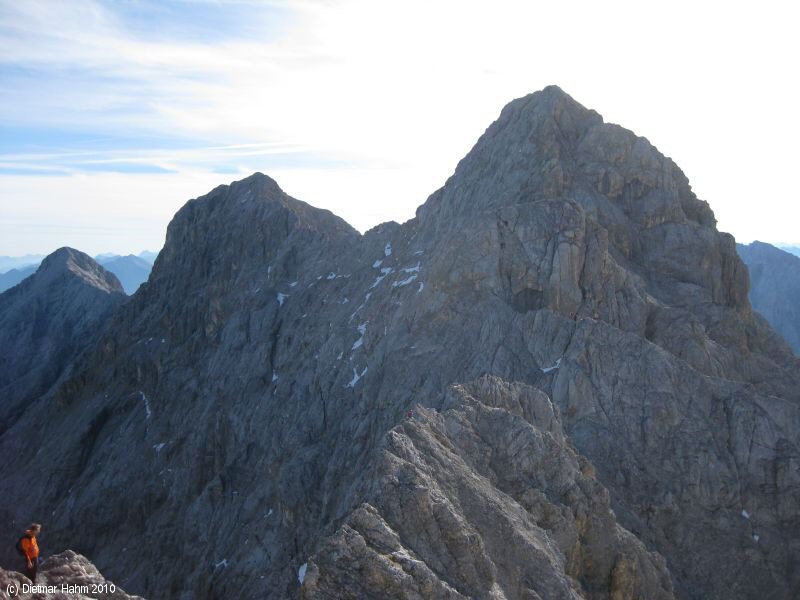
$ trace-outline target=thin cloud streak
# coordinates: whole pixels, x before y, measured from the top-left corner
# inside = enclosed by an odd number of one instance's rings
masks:
[[[554,82],[588,106],[648,138],[686,170],[699,196],[710,201],[722,227],[742,238],[790,239],[797,236],[787,224],[800,219],[797,207],[785,197],[795,152],[787,140],[796,139],[800,126],[789,118],[800,99],[796,81],[789,76],[800,47],[785,9],[776,3],[755,11],[738,5],[721,9],[678,1],[653,24],[651,11],[639,2],[499,3],[487,5],[458,2],[389,4],[373,2],[231,3],[232,23],[247,22],[247,27],[221,31],[208,38],[165,39],[134,28],[117,4],[78,0],[68,3],[0,2],[0,77],[10,85],[0,86],[0,122],[109,135],[120,140],[118,147],[70,156],[53,150],[8,152],[0,157],[7,170],[68,173],[61,185],[71,185],[75,176],[105,166],[136,164],[176,171],[168,177],[189,179],[201,171],[220,180],[214,169],[244,175],[254,170],[267,171],[292,195],[325,206],[363,228],[376,224],[367,217],[378,214],[401,221],[412,216],[417,205],[443,181],[507,101]],[[51,181],[47,184],[54,194],[72,195]],[[346,176],[333,177],[330,166],[342,166]],[[754,217],[752,199],[759,198],[761,214]],[[139,147],[142,136],[155,139],[146,148]],[[13,176],[0,174],[1,186]]]

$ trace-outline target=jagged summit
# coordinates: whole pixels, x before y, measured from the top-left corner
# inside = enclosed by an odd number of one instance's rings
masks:
[[[201,271],[191,276],[206,278],[208,268],[225,268],[232,276],[239,276],[240,267],[248,263],[254,265],[253,259],[264,260],[287,239],[326,240],[357,238],[361,235],[343,220],[327,210],[315,208],[284,193],[273,179],[261,173],[256,173],[244,179],[215,188],[210,193],[188,202],[175,216],[168,227],[165,245],[154,266],[152,277],[157,279],[172,271],[176,264],[193,264]]]
[[[29,518],[26,510],[49,515],[48,537],[54,546],[80,548],[125,588],[154,597],[329,597],[566,598],[728,598],[733,588],[741,598],[794,597],[800,589],[800,475],[791,465],[800,452],[800,364],[749,307],[746,272],[728,235],[717,232],[710,208],[692,194],[684,174],[646,141],[585,109],[555,87],[510,103],[448,180],[406,224],[386,223],[361,236],[339,218],[290,198],[261,173],[191,201],[176,214],[149,282],[115,314],[106,331],[73,367],[73,376],[37,399],[42,410],[27,411],[0,440],[0,476],[9,490],[0,500],[0,516],[10,527]],[[163,545],[155,557],[150,542],[166,533],[181,543]],[[25,439],[42,439],[41,452],[31,457]]]
[[[599,114],[584,107],[555,85],[516,100],[508,104],[459,165],[451,178],[417,211],[420,219],[433,218],[439,230],[463,215],[478,214],[506,206],[558,199],[579,203],[586,210],[598,214],[600,219],[612,219],[621,212],[637,220],[637,224],[647,227],[656,221],[690,222],[713,228],[716,220],[707,204],[697,199],[680,169],[646,140],[617,125],[604,123]]]
[[[298,220],[306,226],[326,227],[331,226],[352,229],[342,220],[328,210],[316,208],[302,201],[293,198],[285,193],[274,179],[260,172],[256,173],[227,185],[220,185],[204,196],[191,200],[177,213],[176,218],[181,212],[210,211],[219,212],[221,217],[237,218],[234,213],[244,214],[251,217],[256,216],[268,206],[273,210],[283,209],[292,212]]]

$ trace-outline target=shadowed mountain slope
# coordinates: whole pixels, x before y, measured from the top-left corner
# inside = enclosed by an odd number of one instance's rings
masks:
[[[34,274],[13,288],[0,295],[0,414],[0,431],[5,430],[24,409],[26,403],[40,396],[61,378],[78,355],[98,339],[101,327],[126,298],[119,281],[87,255],[71,248],[61,248],[45,258]]]

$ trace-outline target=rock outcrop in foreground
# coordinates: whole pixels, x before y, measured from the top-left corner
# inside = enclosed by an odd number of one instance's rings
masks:
[[[115,582],[151,598],[435,598],[550,599],[719,598],[779,599],[800,596],[800,362],[748,303],[748,276],[731,236],[717,231],[710,207],[695,197],[682,171],[650,144],[552,87],[509,103],[444,185],[405,224],[386,223],[361,235],[336,216],[287,196],[276,182],[260,173],[190,201],[175,215],[149,281],[112,317],[106,334],[73,367],[74,377],[40,398],[41,411],[27,412],[0,437],[0,475],[8,491],[0,500],[0,518],[10,529],[45,516],[51,545],[82,548]],[[35,434],[42,452],[31,456],[26,442]]]
[[[8,571],[0,568],[0,599],[21,600],[144,600],[138,596],[133,596],[126,593],[112,582],[105,579],[90,561],[83,556],[69,550],[47,558],[40,566],[35,587],[28,587],[34,585],[26,576],[14,571]]]
[[[800,257],[765,243],[756,241],[748,245],[737,244],[738,253],[749,269],[751,285],[749,297],[754,309],[764,316],[776,331],[780,333],[797,355],[800,356]]]

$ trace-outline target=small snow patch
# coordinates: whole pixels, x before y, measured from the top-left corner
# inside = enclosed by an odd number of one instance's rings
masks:
[[[366,373],[368,371],[368,367],[365,367],[361,374],[358,374],[355,368],[353,368],[353,377],[351,381],[344,387],[348,387],[353,388],[358,382]]]
[[[419,255],[424,253],[424,251],[422,250],[418,250],[414,252],[415,255]]]
[[[140,397],[141,399],[144,403],[145,408],[146,420],[150,418],[152,414],[151,408],[148,399],[143,391],[139,391]]]
[[[553,366],[541,369],[543,373],[548,373],[560,368],[561,358],[559,358]]]
[[[383,261],[379,259],[375,261],[372,266],[374,268],[379,268],[382,264]]]
[[[299,281],[294,281],[289,284],[290,287],[294,287],[298,285]]]
[[[288,294],[278,293],[277,296],[277,300],[279,304],[281,307],[288,296]]]
[[[419,285],[417,292],[418,293],[420,293],[424,288],[424,282],[420,282]]]
[[[355,316],[365,305],[370,298],[371,296],[371,292],[367,292],[365,296],[364,300],[355,310],[350,316],[348,320],[348,322],[352,321],[352,320]]]
[[[272,515],[273,514],[273,510],[274,509],[270,508],[267,513],[266,516],[268,517]]]
[[[276,372],[273,372],[271,380],[272,383],[276,383],[277,382],[279,378]]]
[[[747,511],[743,509],[741,513],[741,516],[744,518],[749,520],[750,519],[750,515]]]
[[[332,272],[330,272],[326,278],[328,280],[332,280],[336,278],[336,273]]]
[[[384,278],[393,272],[393,270],[391,267],[381,268],[381,275],[377,277],[375,281],[370,288],[371,290],[381,283]]]
[[[384,252],[385,256],[391,256],[392,252],[392,247],[391,242],[390,242],[385,245]]]
[[[159,443],[154,445],[153,444],[153,449],[158,453],[161,451],[166,444],[167,443]]]
[[[360,334],[361,334],[359,338],[353,343],[351,350],[355,350],[363,345],[363,341],[367,326],[367,323],[361,323],[357,328]]]
[[[752,537],[755,542],[758,543],[760,539],[760,536],[754,533]]]
[[[299,582],[301,585],[303,584],[307,569],[307,563],[303,563],[298,570],[298,578]]]
[[[391,287],[401,287],[407,285],[411,283],[415,280],[417,279],[417,274],[413,274],[405,280],[393,282]]]
[[[214,568],[216,569],[223,568],[227,568],[228,564],[228,559],[224,559],[216,563]]]
[[[420,263],[418,262],[416,266],[412,267],[403,268],[402,271],[409,273],[416,272],[417,274],[420,270]]]

